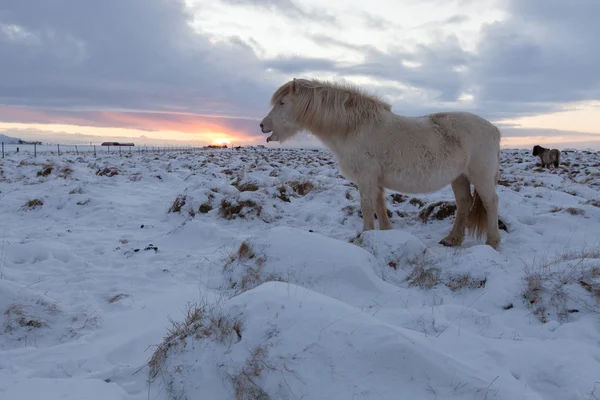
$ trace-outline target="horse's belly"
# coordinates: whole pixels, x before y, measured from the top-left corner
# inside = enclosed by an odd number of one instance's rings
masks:
[[[451,183],[461,173],[452,169],[432,171],[424,173],[412,172],[414,173],[402,173],[390,174],[384,177],[383,186],[391,190],[407,193],[415,194],[424,193],[431,193],[440,190]]]

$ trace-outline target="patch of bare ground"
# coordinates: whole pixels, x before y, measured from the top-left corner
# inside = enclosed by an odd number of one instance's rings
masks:
[[[543,323],[555,319],[561,322],[567,320],[570,314],[585,311],[597,313],[600,309],[600,248],[584,248],[576,251],[572,250],[563,252],[550,259],[544,257],[530,265],[525,265],[525,275],[523,279],[523,285],[522,297],[535,316]]]

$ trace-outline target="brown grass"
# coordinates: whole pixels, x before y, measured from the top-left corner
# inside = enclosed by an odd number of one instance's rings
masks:
[[[199,206],[199,213],[201,213],[205,214],[212,210],[213,208],[211,204],[207,201]]]
[[[104,167],[106,168],[97,171],[96,174],[96,175],[101,176],[107,176],[112,177],[119,174],[119,172],[117,168],[112,168]]]
[[[181,350],[185,348],[187,339],[191,338],[197,340],[213,340],[222,343],[229,339],[236,338],[241,341],[243,326],[240,317],[230,315],[224,312],[218,305],[203,303],[199,304],[195,303],[189,303],[186,307],[184,320],[178,323],[169,317],[171,325],[161,343],[157,347],[148,363],[149,369],[149,377],[152,382],[163,370],[170,352],[174,350]]]
[[[257,216],[260,216],[263,206],[251,200],[245,200],[233,203],[226,199],[222,199],[219,210],[219,215],[224,218],[230,220],[235,219],[238,217],[244,218],[242,211],[245,209],[255,210]]]
[[[423,207],[425,203],[421,200],[416,198],[411,198],[409,202],[412,205],[419,207]]]
[[[434,261],[429,259],[424,255],[418,259],[408,261],[412,268],[412,270],[406,278],[409,287],[417,286],[422,289],[430,289],[436,286],[440,281],[441,270]]]
[[[439,220],[443,220],[455,214],[456,210],[456,205],[452,203],[444,201],[440,201],[435,203],[431,204],[424,208],[419,212],[419,217],[423,223],[427,223],[430,219]]]
[[[168,213],[180,213],[182,207],[186,204],[187,196],[185,195],[178,195],[168,210]]]
[[[575,216],[576,215],[584,215],[585,213],[583,209],[570,207],[565,210],[570,214]]]
[[[449,280],[445,283],[447,287],[454,292],[467,288],[471,289],[484,288],[487,282],[487,278],[479,279],[480,278],[475,278],[469,273],[465,273],[455,276],[451,276]]]
[[[234,375],[230,376],[231,381],[235,390],[236,400],[268,400],[272,398],[258,385],[257,380],[261,378],[265,368],[274,371],[277,369],[267,364],[267,351],[266,347],[259,345],[252,350],[242,369]]]
[[[287,182],[294,191],[296,193],[301,196],[304,196],[311,192],[314,188],[314,184],[311,182],[307,180],[304,180],[300,181],[293,181]]]
[[[34,209],[43,206],[43,201],[38,199],[34,199],[26,202],[23,207],[26,209]]]
[[[45,325],[41,319],[37,318],[33,318],[27,315],[22,306],[17,304],[13,303],[7,309],[4,313],[6,319],[4,325],[4,331],[9,332],[14,329],[14,325],[11,324],[11,322],[16,322],[20,327],[27,328],[34,328],[38,329],[43,327]]]
[[[229,288],[234,290],[234,296],[254,288],[263,283],[273,281],[284,282],[283,278],[274,274],[266,274],[264,268],[267,258],[265,254],[258,254],[250,242],[244,240],[240,245],[237,251],[228,257],[223,267],[223,271],[229,276]]]
[[[129,297],[129,295],[127,294],[121,294],[123,293],[115,295],[107,299],[108,303],[112,304],[125,298]]]
[[[248,191],[252,192],[257,191],[259,190],[259,186],[254,183],[250,182],[245,182],[247,183],[234,183],[234,186],[241,192],[248,192]]]
[[[38,177],[42,176],[45,177],[49,176],[52,172],[54,168],[55,167],[51,164],[47,164],[42,167],[42,170],[38,171],[37,174]]]
[[[403,203],[407,201],[408,197],[398,193],[393,193],[395,194],[391,194],[391,197],[392,203],[398,204],[396,203]]]
[[[571,250],[560,253],[550,260],[543,258],[531,266],[526,265],[522,296],[527,305],[543,324],[547,322],[549,317],[556,317],[560,322],[568,319],[569,314],[585,309],[596,313],[600,304],[600,249],[583,249],[576,251]],[[585,299],[573,292],[569,285],[579,285],[589,293],[596,304],[591,306]],[[577,308],[569,308],[569,302],[577,305]]]

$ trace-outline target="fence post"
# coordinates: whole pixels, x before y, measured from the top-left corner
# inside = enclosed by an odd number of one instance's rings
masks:
[[[96,150],[96,146],[95,145],[93,146],[94,150],[94,157],[96,158],[97,157]]]
[[[37,155],[37,145],[38,144],[34,143],[34,157],[38,156]]]
[[[4,152],[4,142],[2,142],[2,158],[4,158],[5,157]]]
[[[121,146],[119,146],[119,154],[121,157]]]
[[[57,144],[58,155],[60,156],[60,146],[61,145]]]
[[[78,149],[76,144],[75,147],[77,156],[78,154]]]

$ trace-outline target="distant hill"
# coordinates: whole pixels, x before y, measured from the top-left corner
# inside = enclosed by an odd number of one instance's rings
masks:
[[[3,134],[0,134],[0,142],[3,142],[7,144],[17,144],[19,143],[21,139],[17,138],[10,137]]]

